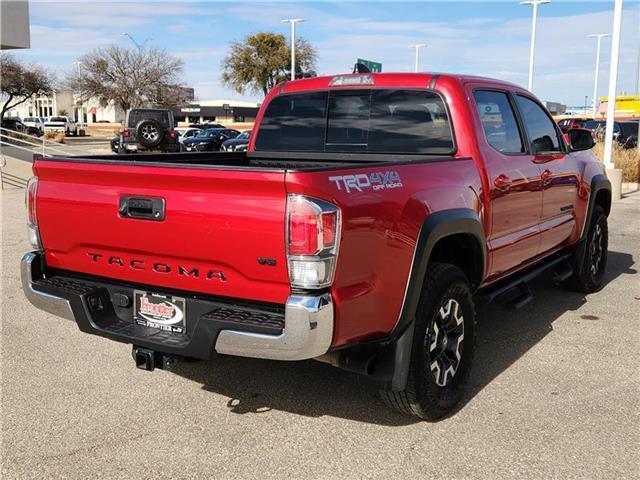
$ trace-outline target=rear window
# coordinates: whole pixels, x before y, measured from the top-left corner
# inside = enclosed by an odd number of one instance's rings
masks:
[[[149,120],[153,119],[159,122],[167,128],[171,127],[169,118],[170,112],[159,110],[133,110],[129,112],[128,123],[128,127],[133,128],[140,122],[144,120]]]
[[[446,154],[454,152],[454,143],[449,119],[443,100],[433,92],[417,90],[364,90],[360,89],[314,92],[279,96],[270,102],[266,109],[256,138],[255,149],[262,151],[293,151],[419,154]]]
[[[65,117],[52,117],[48,120],[51,122],[67,122],[67,118]]]

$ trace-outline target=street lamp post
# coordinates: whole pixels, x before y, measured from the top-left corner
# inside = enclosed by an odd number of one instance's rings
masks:
[[[295,80],[295,25],[300,22],[304,22],[304,19],[298,18],[292,19],[284,19],[280,21],[283,23],[290,23],[291,27],[291,40],[290,38],[291,46],[291,80]]]
[[[588,107],[587,109],[588,101],[588,95],[585,95],[584,104],[584,115],[587,115]]]
[[[124,32],[120,35],[128,37],[137,48],[139,50],[141,50],[149,41],[154,39],[148,37],[145,40],[142,44],[138,43],[128,32]]]
[[[532,92],[535,49],[536,30],[537,18],[537,12],[538,6],[542,4],[546,4],[551,2],[551,0],[526,0],[519,3],[522,5],[532,5],[533,9],[532,14],[532,24],[531,37],[530,54],[529,63],[528,86],[528,90]]]
[[[83,102],[81,97],[80,95],[79,101],[80,105],[79,106],[79,111],[80,129],[84,131],[84,107]],[[81,70],[82,62],[80,61],[75,61],[74,64],[75,64],[78,77],[79,80],[81,76]]]
[[[415,70],[413,71],[418,72],[419,70],[419,49],[423,47],[426,47],[426,44],[416,44],[414,45],[410,45],[410,48],[414,48],[415,50]]]
[[[617,75],[619,59],[619,52],[621,32],[622,8],[622,0],[615,0],[611,48],[610,68],[605,136],[604,163],[607,173],[612,185],[612,199],[621,199],[622,175],[622,171],[616,169],[612,160],[613,140],[613,133],[615,116],[617,81]]]
[[[593,93],[592,102],[592,114],[595,119],[597,112],[597,94],[599,75],[599,66],[600,60],[601,42],[602,38],[610,36],[610,34],[592,34],[588,37],[597,39],[596,59],[595,70],[595,76]]]

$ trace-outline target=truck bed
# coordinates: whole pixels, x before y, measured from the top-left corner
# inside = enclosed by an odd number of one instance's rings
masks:
[[[299,171],[306,171],[329,170],[343,168],[356,168],[364,165],[368,166],[414,162],[428,162],[450,160],[451,156],[415,155],[363,154],[335,153],[279,152],[208,152],[186,153],[98,155],[55,157],[47,157],[46,161],[58,161],[80,163],[157,166],[163,167],[202,168],[245,170]],[[43,158],[37,154],[34,158]]]

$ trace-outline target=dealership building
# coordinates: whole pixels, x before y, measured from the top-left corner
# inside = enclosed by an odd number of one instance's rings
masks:
[[[209,121],[214,122],[227,123],[232,122],[237,123],[250,122],[254,122],[261,104],[254,102],[239,101],[231,100],[218,99],[216,100],[208,100],[196,102],[184,106],[172,108],[176,122],[185,123],[201,123]]]
[[[34,96],[25,102],[10,110],[7,116],[23,118],[36,116],[41,117],[47,117],[59,115],[66,115],[84,123],[123,123],[127,113],[112,101],[104,105],[96,98],[80,101],[72,91],[67,89],[57,89],[49,95]],[[260,107],[260,103],[220,99],[189,102],[182,106],[172,108],[176,122],[185,123],[219,122],[223,123],[236,122],[253,122]]]

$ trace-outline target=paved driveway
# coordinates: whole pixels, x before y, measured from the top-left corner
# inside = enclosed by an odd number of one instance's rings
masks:
[[[2,196],[3,225],[2,252],[2,474],[4,479],[49,478],[338,478],[639,478],[640,472],[640,281],[636,262],[640,255],[640,192],[616,203],[610,222],[610,259],[606,289],[588,297],[554,288],[546,277],[534,283],[535,301],[517,312],[507,312],[498,304],[479,310],[479,347],[469,395],[458,413],[438,423],[422,423],[387,410],[377,398],[374,388],[364,379],[317,362],[283,363],[226,357],[207,362],[180,364],[176,372],[135,370],[129,347],[79,332],[75,324],[40,312],[27,303],[19,287],[18,262],[26,248],[22,191],[5,191]]]

